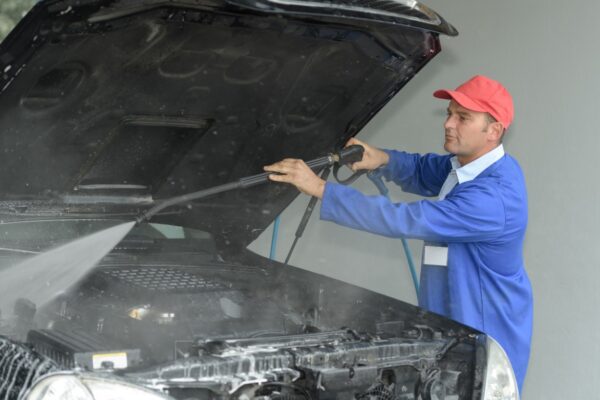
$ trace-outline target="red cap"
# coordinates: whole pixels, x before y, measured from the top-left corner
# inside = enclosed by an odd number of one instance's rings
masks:
[[[490,114],[507,129],[511,123],[514,115],[513,102],[511,95],[500,83],[487,77],[481,75],[477,75],[467,81],[454,90],[438,90],[433,93],[434,97],[444,99],[453,99],[464,108],[478,112],[486,112]]]

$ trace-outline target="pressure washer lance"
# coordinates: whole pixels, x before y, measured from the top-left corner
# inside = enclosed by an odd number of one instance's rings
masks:
[[[177,204],[186,203],[213,195],[237,189],[243,189],[264,183],[269,182],[269,175],[274,173],[267,172],[242,178],[237,181],[213,187],[203,190],[171,198],[164,201],[149,210],[137,219],[138,224],[153,217],[157,213],[167,208]],[[326,156],[306,162],[307,166],[314,170],[333,165],[336,172],[340,165],[351,164],[362,160],[364,149],[361,145],[353,145],[342,149],[336,153],[332,153]],[[347,182],[356,178],[359,174],[355,174],[344,181]]]

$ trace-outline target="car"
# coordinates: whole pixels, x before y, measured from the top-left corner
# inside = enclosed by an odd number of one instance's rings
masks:
[[[0,397],[25,400],[212,399],[264,400],[287,399],[423,399],[518,399],[518,392],[511,365],[501,347],[486,334],[408,303],[261,256],[247,248],[299,194],[294,187],[267,182],[261,166],[289,156],[313,161],[337,153],[402,87],[441,50],[440,35],[456,36],[457,31],[437,13],[414,0],[40,0],[0,44]],[[247,177],[259,177],[246,186]]]

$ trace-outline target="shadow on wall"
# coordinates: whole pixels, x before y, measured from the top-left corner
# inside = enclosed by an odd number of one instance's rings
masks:
[[[37,1],[38,0],[0,0],[0,41],[2,41],[14,27],[18,22]]]

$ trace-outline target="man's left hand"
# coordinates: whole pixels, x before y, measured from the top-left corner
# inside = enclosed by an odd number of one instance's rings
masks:
[[[269,179],[276,182],[282,182],[294,185],[297,189],[306,194],[322,199],[325,187],[325,181],[315,174],[306,164],[303,160],[297,159],[292,159],[288,158],[276,163],[264,167],[264,171],[277,173],[269,175]]]

